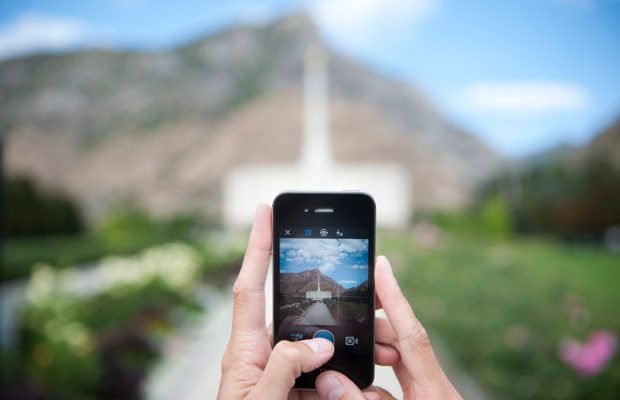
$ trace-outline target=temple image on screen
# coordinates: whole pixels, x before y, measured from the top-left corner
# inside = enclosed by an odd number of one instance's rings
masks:
[[[320,301],[326,299],[331,299],[332,295],[332,291],[322,291],[320,287],[320,273],[318,269],[317,271],[317,290],[309,291],[306,292],[306,299],[307,299],[315,301]]]
[[[284,325],[305,325],[320,326],[365,324],[369,319],[367,302],[368,290],[368,239],[348,239],[286,238],[280,240],[280,315]]]

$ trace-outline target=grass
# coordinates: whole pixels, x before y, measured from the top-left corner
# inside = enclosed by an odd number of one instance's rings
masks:
[[[620,358],[617,354],[606,370],[591,378],[582,378],[557,358],[558,346],[563,339],[573,337],[582,342],[592,330],[607,329],[620,334],[620,315],[617,310],[620,300],[620,256],[598,247],[571,246],[544,239],[493,238],[457,236],[444,238],[437,246],[431,248],[414,245],[408,236],[382,233],[378,241],[380,253],[390,256],[400,281],[418,316],[432,334],[440,335],[462,366],[490,392],[501,398],[558,399],[571,398],[610,399],[620,392]]]

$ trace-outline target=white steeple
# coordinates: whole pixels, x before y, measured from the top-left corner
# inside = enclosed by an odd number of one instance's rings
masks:
[[[401,228],[407,225],[411,208],[411,185],[409,173],[402,165],[392,163],[388,160],[377,162],[367,160],[345,163],[338,163],[334,160],[330,141],[328,91],[327,52],[319,42],[308,47],[304,54],[303,99],[303,129],[299,162],[282,164],[274,163],[257,164],[236,166],[227,172],[222,184],[222,202],[223,218],[226,225],[232,227],[246,226],[252,219],[257,204],[263,202],[271,202],[279,192],[294,190],[307,191],[316,190],[325,191],[355,189],[370,193],[374,198],[377,205],[377,224],[392,228]],[[331,298],[331,292],[319,290],[307,292],[307,299],[318,299]],[[318,277],[317,287],[321,283]]]
[[[303,118],[304,126],[301,153],[301,166],[306,178],[312,186],[320,186],[328,178],[327,174],[331,170],[332,158],[331,147],[329,137],[328,97],[327,58],[326,52],[320,44],[313,44],[306,50],[304,58],[304,101]]]

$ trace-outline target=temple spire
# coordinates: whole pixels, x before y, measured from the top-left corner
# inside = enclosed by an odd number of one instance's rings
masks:
[[[311,183],[320,186],[328,177],[332,162],[328,122],[328,91],[327,62],[327,54],[323,47],[318,43],[310,46],[306,51],[304,59],[304,106],[303,115],[304,127],[301,154],[301,163],[304,173]]]

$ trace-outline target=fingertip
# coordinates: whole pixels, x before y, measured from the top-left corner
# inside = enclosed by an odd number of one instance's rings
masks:
[[[396,398],[389,392],[383,388],[374,385],[367,388],[362,392],[366,398],[367,399],[391,399],[396,400]]]
[[[385,288],[390,286],[390,282],[394,276],[391,266],[387,258],[387,257],[380,255],[376,258],[375,269],[375,277],[377,296],[381,301],[381,294],[385,289]],[[383,303],[382,306],[386,306]]]
[[[375,343],[375,362],[377,365],[388,366],[393,366],[397,365],[400,360],[400,355],[398,351],[392,346],[379,343]]]
[[[328,400],[335,400],[344,398],[349,399],[358,399],[365,396],[357,385],[350,380],[346,375],[336,371],[327,371],[320,374],[315,381],[316,388],[321,398]],[[378,398],[370,396],[371,400]]]
[[[264,203],[260,203],[257,207],[255,213],[254,222],[255,226],[257,222],[264,218],[268,217],[271,212],[271,208],[268,204]]]
[[[332,371],[327,371],[320,374],[315,381],[315,385],[317,390],[322,398],[328,400],[336,400],[340,398],[344,393],[345,389],[343,385],[338,378],[337,374]]]
[[[259,204],[257,207],[254,221],[252,227],[249,240],[250,245],[262,250],[267,250],[271,251],[272,240],[271,235],[271,207],[266,204]]]
[[[381,396],[378,393],[374,392],[362,392],[362,393],[367,400],[381,400]]]
[[[378,267],[384,270],[388,270],[392,274],[392,270],[391,265],[389,261],[386,256],[382,255],[378,255],[376,262],[376,267]]]
[[[301,342],[308,346],[312,351],[313,353],[318,354],[325,354],[330,353],[331,355],[334,351],[334,346],[332,342],[326,339],[320,338],[314,338],[312,339],[304,340]]]

